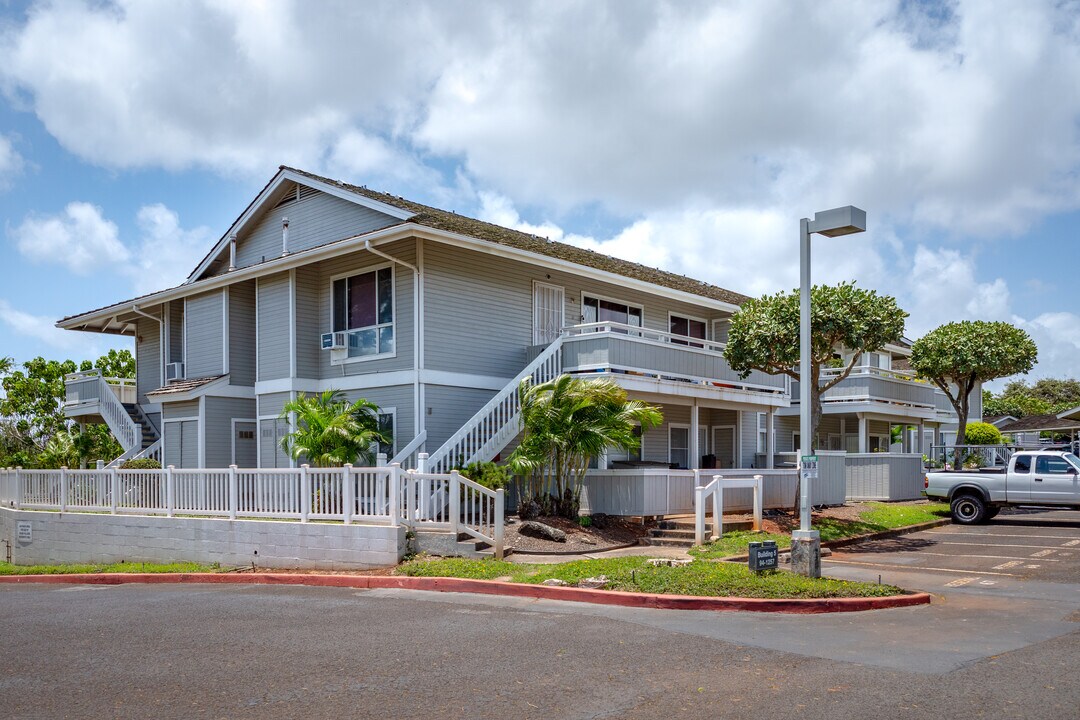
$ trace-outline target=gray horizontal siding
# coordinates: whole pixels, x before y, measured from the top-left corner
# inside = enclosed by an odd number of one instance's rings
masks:
[[[180,402],[164,402],[162,405],[163,416],[165,420],[188,417],[196,417],[199,413],[199,400],[191,400]]]
[[[181,299],[168,302],[169,324],[168,362],[184,362],[184,301]]]
[[[665,331],[669,329],[669,311],[710,320],[721,317],[723,313],[612,284],[596,281],[566,272],[545,269],[526,263],[433,242],[424,242],[425,296],[425,366],[432,369],[500,376],[513,376],[525,365],[527,348],[533,341],[533,282],[538,281],[563,287],[565,294],[565,325],[581,324],[581,292],[585,292],[643,306],[645,327]]]
[[[148,318],[141,318],[137,321],[136,356],[136,367],[137,375],[136,379],[138,403],[147,403],[146,393],[162,386],[161,369],[161,328],[159,323]],[[149,312],[156,314],[160,312],[160,307]]]
[[[321,355],[326,354],[321,350],[320,339],[323,325],[320,321],[320,275],[318,266],[305,266],[296,270],[296,307],[295,311],[296,325],[296,376],[304,378],[319,378]],[[329,320],[326,324],[326,332],[330,331]]]
[[[209,468],[224,468],[232,463],[232,419],[254,420],[256,415],[255,410],[255,403],[254,399],[211,397],[205,398],[206,410],[205,466]]]
[[[425,385],[426,408],[425,425],[427,432],[426,448],[429,453],[437,449],[464,425],[466,421],[470,418],[494,396],[494,391],[477,389],[436,385]]]
[[[290,325],[290,286],[288,273],[282,273],[258,279],[257,287],[258,356],[257,380],[268,380],[290,377],[289,329]]]
[[[885,500],[892,501],[918,499],[923,489],[922,482],[924,474],[921,455],[892,455],[877,453],[865,455],[849,455],[846,459],[846,471],[847,499],[852,500]]]
[[[255,381],[256,346],[255,319],[255,281],[249,281],[229,286],[229,364],[230,384],[235,385],[252,386]]]
[[[398,385],[347,391],[343,393],[350,402],[363,398],[378,405],[381,411],[388,411],[393,409],[395,417],[395,434],[393,440],[395,452],[409,443],[415,436],[414,385]]]
[[[271,393],[258,396],[258,413],[260,417],[271,416],[276,416],[280,414],[284,405],[290,400],[290,394],[286,392]]]
[[[319,192],[280,207],[268,209],[252,227],[238,236],[236,257],[237,267],[244,267],[281,256],[282,252],[282,218],[289,217],[289,246],[291,253],[397,224],[400,220],[325,193]]]
[[[223,327],[224,299],[223,291],[212,291],[187,298],[185,331],[187,336],[186,347],[186,377],[196,378],[223,374],[224,329]]]

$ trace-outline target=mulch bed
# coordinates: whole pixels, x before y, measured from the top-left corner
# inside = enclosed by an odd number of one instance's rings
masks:
[[[637,544],[639,539],[647,535],[647,528],[640,524],[612,517],[603,522],[601,527],[596,526],[581,527],[577,522],[557,517],[539,517],[537,521],[563,531],[568,535],[565,543],[523,535],[518,532],[519,521],[516,517],[508,517],[504,532],[504,541],[507,547],[511,547],[518,553],[541,552],[596,552],[631,544]]]

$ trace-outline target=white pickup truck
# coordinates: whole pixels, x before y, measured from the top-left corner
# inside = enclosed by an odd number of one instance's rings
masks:
[[[962,524],[977,524],[993,518],[1003,506],[1066,506],[1080,509],[1080,458],[1070,452],[1054,451],[1021,451],[1014,454],[1006,468],[985,469],[977,472],[931,472],[926,475],[924,494],[930,498],[947,499],[950,504],[953,521]]]

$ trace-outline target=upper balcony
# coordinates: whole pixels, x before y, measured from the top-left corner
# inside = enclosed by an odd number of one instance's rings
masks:
[[[938,396],[948,405],[947,399],[932,385],[917,379],[913,373],[866,366],[856,366],[849,376],[824,393],[822,397],[823,412],[828,414],[850,412],[871,412],[905,418],[935,419],[940,402]],[[826,382],[841,374],[843,369],[829,368],[821,372],[821,381]],[[799,401],[799,382],[792,382],[792,406],[797,408]]]
[[[606,374],[628,390],[778,407],[787,405],[789,400],[787,378],[754,371],[744,379],[732,369],[723,356],[724,344],[620,323],[600,322],[569,327],[563,330],[562,362],[563,372],[579,374]],[[541,348],[531,348],[530,357],[535,357]]]
[[[66,395],[64,405],[65,414],[70,417],[76,417],[82,415],[100,415],[98,407],[101,403],[103,391],[109,392],[122,404],[135,404],[137,396],[136,391],[136,383],[134,379],[103,377],[100,370],[94,369],[65,375],[65,385]]]

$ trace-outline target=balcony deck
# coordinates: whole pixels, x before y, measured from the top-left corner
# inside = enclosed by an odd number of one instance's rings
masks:
[[[938,416],[939,398],[948,404],[947,399],[931,384],[916,379],[912,373],[868,367],[856,367],[849,376],[822,395],[823,412],[829,414],[855,412],[867,412],[893,416],[901,418],[933,420]],[[792,382],[792,407],[780,414],[784,415],[797,413],[799,402],[799,382]],[[842,370],[829,368],[821,373],[823,381],[837,376]]]
[[[691,339],[665,332],[616,323],[593,323],[565,328],[562,352],[563,371],[567,373],[605,375],[632,391],[709,399],[753,405],[781,407],[789,403],[788,384],[786,377],[754,372],[744,379],[732,369],[723,356],[724,344],[703,340]],[[541,348],[530,348],[530,357],[535,356]]]
[[[63,411],[67,417],[85,419],[100,418],[102,414],[100,393],[102,385],[100,379],[104,379],[108,388],[119,402],[126,405],[135,404],[137,400],[136,381],[132,379],[107,377],[101,378],[101,371],[96,369],[69,374],[65,376],[65,400],[63,404]]]

